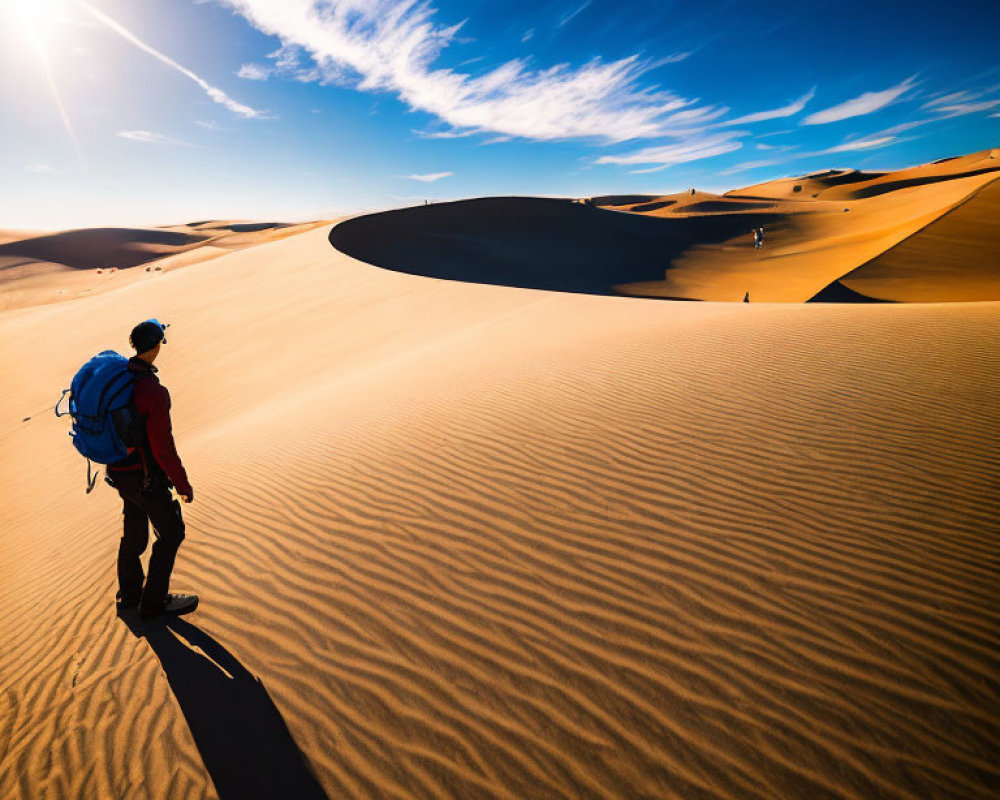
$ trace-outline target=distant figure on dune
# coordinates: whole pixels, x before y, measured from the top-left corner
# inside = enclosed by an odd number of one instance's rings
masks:
[[[749,292],[746,292],[743,301],[745,303],[749,303],[750,301],[749,296]]]
[[[762,247],[764,238],[764,231],[763,227],[758,227],[753,230],[754,241],[754,245],[755,249],[759,249]]]
[[[130,341],[137,354],[128,361],[128,370],[133,376],[133,392],[127,441],[136,445],[128,447],[126,457],[108,466],[106,481],[117,490],[123,501],[123,531],[118,554],[118,573],[119,589],[116,602],[120,610],[139,608],[141,618],[147,619],[166,613],[182,614],[194,610],[198,602],[197,595],[168,594],[169,581],[177,552],[186,534],[180,504],[169,493],[173,484],[186,504],[193,501],[193,490],[176,450],[172,434],[169,392],[160,383],[153,364],[165,339],[165,325],[155,320],[146,320],[131,330]],[[149,575],[145,578],[140,558],[148,543],[150,521],[157,535],[149,562]]]

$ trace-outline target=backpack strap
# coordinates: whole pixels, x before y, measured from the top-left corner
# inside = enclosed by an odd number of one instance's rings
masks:
[[[139,413],[134,393],[129,403],[131,418],[130,427],[134,438],[133,445],[138,453],[143,473],[142,489],[146,490],[150,487],[152,476],[149,467],[148,451],[150,446],[146,429],[147,415]],[[150,379],[159,383],[154,374],[147,371],[138,372],[134,370],[130,370],[133,377],[133,386],[137,386],[139,383]]]
[[[59,406],[65,401],[66,395],[70,393],[71,389],[64,389],[59,399],[54,407],[55,415],[58,417],[69,415],[70,413],[69,411],[65,411],[60,414]]]
[[[87,485],[86,494],[90,494],[93,490],[96,484],[97,479],[99,476],[99,471],[91,476],[91,462],[89,458],[87,460],[88,473],[87,478]]]

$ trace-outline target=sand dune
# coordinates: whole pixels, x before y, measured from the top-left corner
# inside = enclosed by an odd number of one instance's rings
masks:
[[[321,221],[313,221],[302,223],[265,222],[253,221],[217,221],[203,221],[169,228],[169,230],[209,237],[208,241],[214,246],[233,250],[278,240],[310,230],[325,223]]]
[[[113,267],[125,269],[165,255],[176,253],[203,243],[206,237],[155,229],[97,228],[68,231],[40,236],[0,245],[0,256],[13,256],[62,264],[77,269]]]
[[[779,200],[817,198],[832,188],[870,182],[881,178],[889,173],[863,171],[852,169],[825,169],[802,176],[776,180],[726,192],[725,196],[734,198],[745,197],[755,197]],[[844,199],[842,196],[834,199]]]
[[[157,273],[219,257],[233,251],[280,239],[312,229],[325,222],[300,223],[204,221],[188,225],[151,229],[99,228],[47,233],[0,230],[0,311],[72,299],[121,287],[147,278],[133,268],[145,266],[144,273]],[[54,273],[63,273],[58,280],[53,280]]]
[[[743,211],[754,211],[763,209],[776,210],[780,207],[773,199],[764,197],[733,197],[694,190],[661,196],[652,200],[639,203],[614,206],[616,210],[668,218],[682,215],[693,214],[700,216],[705,214],[728,213]]]
[[[49,231],[9,229],[4,229],[0,231],[0,245],[7,244],[44,235]]]
[[[742,214],[719,215],[692,225],[688,220],[612,212],[564,200],[537,198],[483,198],[390,211],[351,219],[333,228],[330,241],[342,252],[378,266],[431,277],[532,288],[607,294],[616,283],[654,280],[663,274],[671,260],[700,242],[722,242],[744,233],[751,224],[773,224],[778,215],[758,214],[750,220]]]
[[[818,197],[823,200],[852,200],[863,199],[899,189],[925,185],[955,178],[972,177],[996,171],[1000,150],[995,148],[967,155],[937,160],[931,163],[892,172],[868,172],[850,169],[834,169],[817,172],[804,176],[773,181],[727,192],[726,197],[755,196],[779,199]]]
[[[627,206],[643,203],[654,200],[658,197],[654,195],[606,195],[604,196],[596,196],[586,199],[586,202],[592,205],[612,207]]]
[[[900,243],[961,204],[1000,174],[1000,162],[992,161],[996,168],[986,173],[912,186],[858,200],[829,199],[821,192],[818,199],[776,201],[769,222],[758,222],[765,226],[765,246],[755,252],[749,230],[721,242],[697,243],[673,259],[662,280],[616,286],[617,290],[626,294],[737,301],[748,291],[755,302],[803,302],[817,295],[824,287]],[[966,252],[970,259],[964,270],[960,264],[950,271],[949,279],[965,299],[989,300],[997,296],[992,292],[981,294],[983,270],[992,270],[994,246],[989,236],[970,231]],[[937,284],[943,292],[925,291],[920,298],[923,302],[953,299],[956,289]],[[847,187],[865,187],[864,181],[835,185],[828,192]],[[697,223],[711,224],[710,216]],[[753,214],[746,215],[751,228]],[[741,196],[730,201],[745,202]]]
[[[1000,735],[997,464],[1000,424],[999,304],[804,305],[668,303],[439,281],[373,268],[329,248],[326,227],[75,301],[0,312],[0,382],[0,604],[0,797],[245,798],[268,790],[285,797],[620,798],[993,798],[1000,776],[994,749]],[[112,612],[119,506],[108,488],[83,495],[84,467],[48,406],[86,356],[107,347],[122,348],[134,320],[154,315],[174,323],[159,365],[174,399],[174,429],[197,492],[173,584],[201,592],[202,606],[184,625],[134,632]],[[662,221],[579,206],[580,220],[615,220],[639,233]],[[533,209],[558,221],[564,206],[540,201]]]
[[[1000,300],[1000,179],[995,179],[954,208],[874,259],[844,275],[839,283],[860,294],[876,299],[908,302]]]
[[[520,198],[488,198],[404,209],[356,218],[335,228],[331,242],[347,254],[381,267],[433,277],[567,291],[697,300],[739,301],[748,293],[754,302],[805,302],[960,206],[1000,175],[1000,150],[992,150],[891,173],[830,170],[753,186],[720,195],[691,191],[656,198],[643,195],[603,196],[582,202]],[[925,264],[949,263],[934,276],[899,269],[878,288],[879,297],[925,302],[998,298],[995,235],[975,227],[973,214],[990,214],[985,200],[979,198],[955,219],[970,219],[962,230],[963,247],[953,250],[943,236],[921,238]],[[826,300],[854,299],[863,289],[824,293]],[[751,230],[765,227],[765,247],[755,251]]]

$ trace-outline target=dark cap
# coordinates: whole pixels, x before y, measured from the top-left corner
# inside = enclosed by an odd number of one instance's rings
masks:
[[[166,343],[165,330],[170,325],[155,319],[151,319],[143,322],[134,327],[130,335],[130,343],[137,353],[141,354],[153,349],[160,343]]]

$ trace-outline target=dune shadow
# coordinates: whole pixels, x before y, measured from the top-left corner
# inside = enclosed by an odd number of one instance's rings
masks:
[[[89,228],[41,235],[0,245],[0,257],[7,256],[57,263],[76,269],[88,269],[113,266],[122,269],[131,268],[176,251],[193,248],[209,238],[205,235],[152,229],[106,228]]]
[[[981,175],[986,173],[1000,171],[1000,167],[991,166],[957,173],[942,175],[921,176],[890,181],[865,187],[854,192],[852,196],[855,199],[864,199],[884,194],[904,188],[908,188]]]
[[[812,303],[884,303],[892,301],[878,299],[861,293],[847,286],[839,280],[835,280],[805,302]]]
[[[256,223],[233,223],[227,227],[234,232],[241,233],[247,233],[275,229],[280,229],[292,226],[292,223],[266,222],[258,222]]]
[[[250,673],[223,645],[194,625],[178,618],[167,618],[150,622],[140,622],[134,611],[120,615],[136,638],[145,638],[160,662],[221,800],[276,800],[280,798],[300,798],[304,800],[330,800],[319,783],[307,759],[295,742],[282,716],[261,681]]]
[[[717,214],[710,217],[664,218],[608,210],[563,199],[519,197],[493,197],[419,206],[350,218],[333,227],[328,240],[334,248],[354,258],[385,269],[439,279],[558,291],[610,295],[618,285],[663,280],[676,258],[694,246],[720,244],[740,236],[748,237],[752,227],[772,226],[785,215],[769,211]]]

